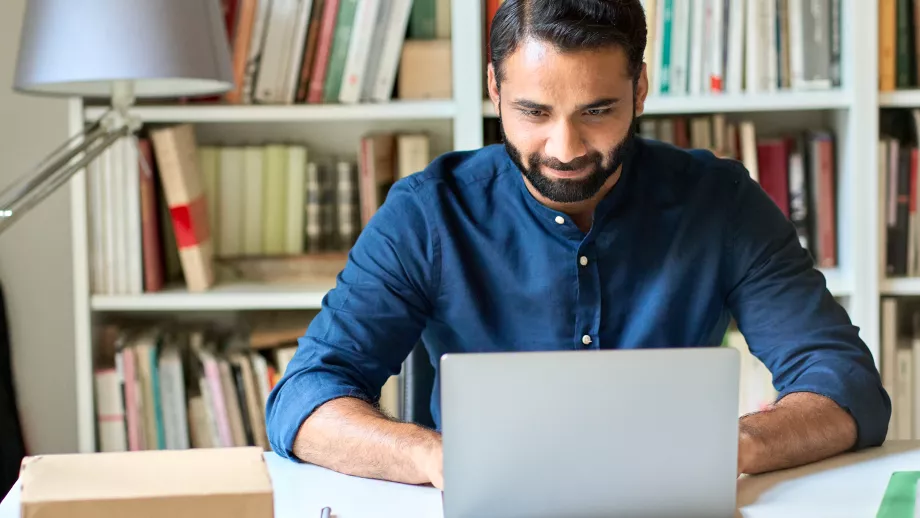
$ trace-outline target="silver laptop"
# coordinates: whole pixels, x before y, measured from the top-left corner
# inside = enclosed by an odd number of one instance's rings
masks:
[[[441,359],[441,397],[444,464],[444,518],[525,517],[734,517],[736,498],[740,358],[734,348],[705,348],[445,354]]]

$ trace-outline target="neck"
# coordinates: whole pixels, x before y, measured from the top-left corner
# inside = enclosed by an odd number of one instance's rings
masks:
[[[614,174],[610,176],[598,192],[593,197],[579,202],[569,203],[563,203],[555,202],[545,197],[536,190],[526,177],[524,177],[525,184],[532,196],[542,204],[551,209],[567,214],[583,232],[587,233],[590,229],[593,222],[594,211],[601,200],[606,196],[619,180],[622,172],[622,164]]]

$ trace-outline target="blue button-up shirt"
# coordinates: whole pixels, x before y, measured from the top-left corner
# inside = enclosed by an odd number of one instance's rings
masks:
[[[397,372],[412,348],[421,338],[433,359],[450,352],[613,349],[718,346],[733,316],[753,353],[768,366],[780,396],[801,390],[826,395],[851,413],[858,427],[858,448],[883,443],[892,408],[871,355],[799,241],[794,227],[738,162],[640,139],[625,162],[620,180],[596,208],[592,228],[584,234],[567,215],[544,206],[530,194],[519,171],[501,145],[443,155],[423,171],[397,182],[350,252],[349,260],[299,343],[299,348],[267,402],[267,432],[274,451],[293,459],[292,444],[300,426],[317,406],[344,395],[376,401],[386,379]],[[437,378],[431,408],[436,425],[440,420]]]

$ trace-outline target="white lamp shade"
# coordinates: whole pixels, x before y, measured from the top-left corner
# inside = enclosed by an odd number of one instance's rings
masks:
[[[136,98],[177,97],[222,93],[234,87],[228,39],[219,0],[29,0],[26,5],[14,86],[15,90],[28,93],[89,97],[111,97],[115,82],[127,83]]]

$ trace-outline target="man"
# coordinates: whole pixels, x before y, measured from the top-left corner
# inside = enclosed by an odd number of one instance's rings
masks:
[[[383,416],[373,405],[385,380],[396,371],[420,337],[434,359],[446,352],[704,346],[717,345],[733,315],[755,355],[770,369],[781,398],[770,409],[740,419],[739,473],[756,473],[799,465],[884,442],[891,409],[869,351],[799,242],[793,227],[739,163],[701,151],[688,152],[632,136],[636,117],[642,113],[649,86],[642,59],[646,42],[646,21],[639,0],[506,0],[492,23],[489,94],[500,116],[506,145],[444,155],[420,173],[397,183],[354,247],[348,263],[304,337],[292,362],[267,403],[267,425],[271,444],[279,454],[353,475],[443,487],[440,433]],[[434,390],[432,412],[439,424],[438,389]]]

